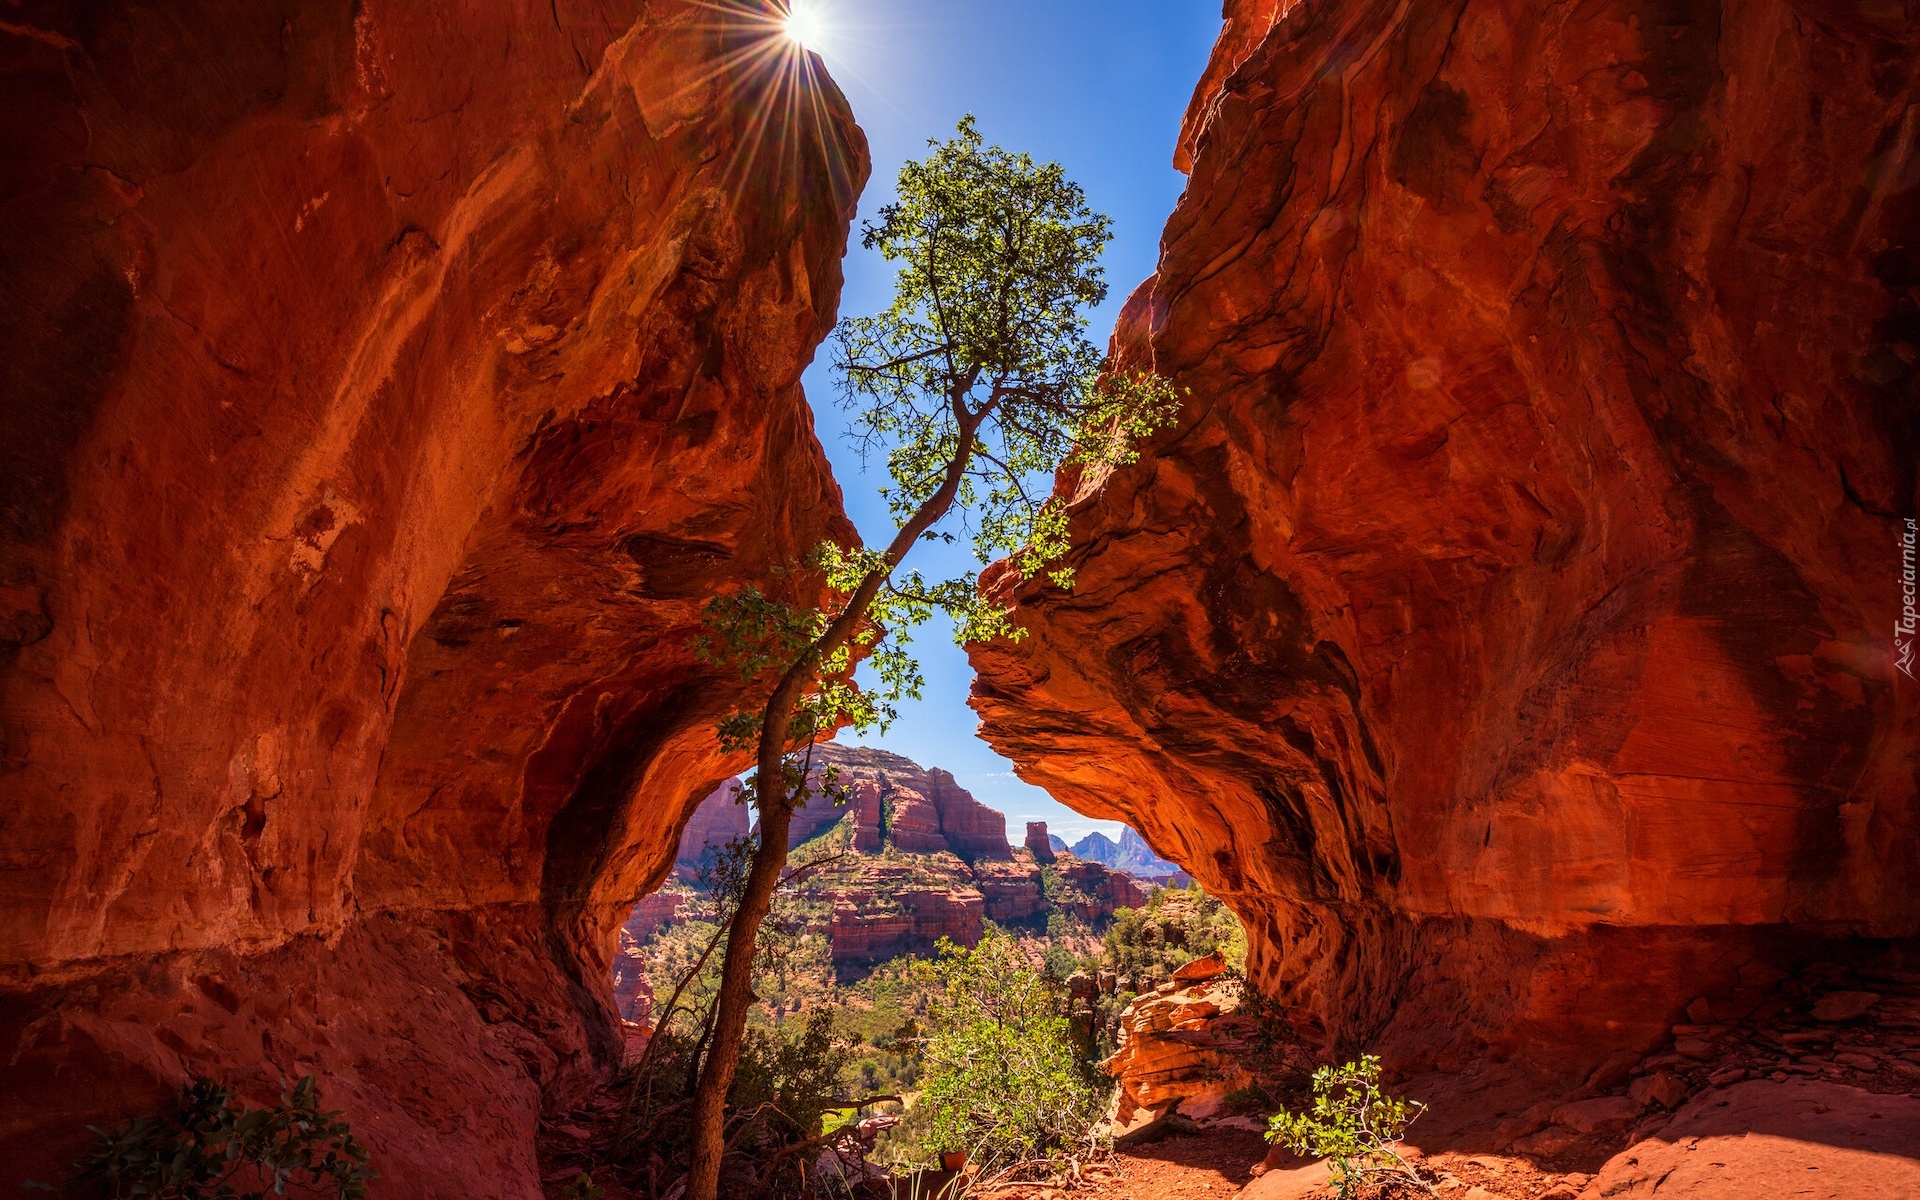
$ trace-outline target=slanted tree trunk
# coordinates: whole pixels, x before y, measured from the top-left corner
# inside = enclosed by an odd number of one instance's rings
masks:
[[[818,665],[845,647],[860,627],[880,589],[919,539],[950,511],[974,447],[974,436],[992,404],[977,413],[965,410],[958,390],[952,402],[958,418],[957,448],[940,488],[921,505],[910,522],[898,531],[884,557],[884,567],[865,576],[840,615],[816,643],[783,676],[763,711],[757,754],[757,788],[761,839],[740,905],[729,932],[712,1038],[700,1075],[693,1106],[693,1139],[685,1200],[716,1200],[721,1161],[725,1151],[725,1103],[737,1068],[748,1012],[752,1003],[751,979],[759,929],[768,914],[788,858],[787,842],[795,798],[787,790],[784,764],[791,720]]]

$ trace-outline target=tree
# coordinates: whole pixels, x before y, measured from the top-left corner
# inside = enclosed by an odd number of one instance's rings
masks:
[[[738,667],[748,679],[776,677],[764,706],[721,723],[723,745],[756,752],[746,792],[760,812],[760,845],[728,939],[713,1032],[696,1093],[687,1200],[715,1200],[724,1145],[724,1108],[750,1009],[755,938],[781,876],[792,812],[809,798],[812,746],[843,724],[884,726],[900,697],[919,698],[922,677],[906,646],[910,630],[942,611],[952,619],[957,642],[1021,635],[1001,608],[980,597],[974,570],[943,580],[893,576],[916,543],[969,536],[980,564],[1007,556],[1024,579],[1046,574],[1056,586],[1071,586],[1065,504],[1046,490],[1046,474],[1067,463],[1103,470],[1135,460],[1138,441],[1173,419],[1178,397],[1169,383],[1151,374],[1114,371],[1086,337],[1085,311],[1107,295],[1099,258],[1111,236],[1109,219],[1092,211],[1060,166],[985,145],[970,116],[924,160],[903,166],[896,196],[863,231],[863,246],[899,264],[894,301],[884,313],[842,321],[835,333],[835,364],[862,453],[884,453],[891,482],[882,493],[901,525],[884,549],[822,545],[804,566],[820,575],[828,597],[822,607],[795,607],[749,586],[709,601],[703,653]],[[854,684],[853,670],[864,657],[878,682],[869,689]]]
[[[1002,932],[992,930],[970,951],[942,938],[936,963],[915,965],[920,979],[935,985],[925,1048],[925,1083],[921,1101],[931,1116],[928,1138],[934,1151],[966,1150],[983,1174],[1006,1169],[1043,1178],[1102,1148],[1101,1126],[1112,1087],[1092,1082],[1075,1048],[1060,982],[1032,966],[1016,943]]]

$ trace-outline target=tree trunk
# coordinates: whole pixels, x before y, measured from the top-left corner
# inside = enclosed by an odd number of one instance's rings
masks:
[[[735,1075],[748,1011],[752,1003],[751,978],[759,928],[769,912],[787,860],[787,839],[793,812],[793,797],[788,794],[784,762],[792,717],[818,662],[828,659],[851,640],[889,576],[920,538],[950,510],[972,453],[975,432],[988,410],[972,414],[960,405],[961,389],[953,397],[958,427],[957,452],[949,464],[941,487],[921,505],[911,520],[897,532],[884,556],[884,569],[871,572],[850,597],[847,606],[805,656],[786,671],[763,710],[757,761],[761,838],[744,895],[729,932],[713,1036],[694,1097],[693,1138],[685,1200],[717,1200],[718,1176],[725,1147],[725,1102]]]
[[[693,1113],[694,1135],[685,1200],[717,1200],[718,1180],[724,1148],[724,1109],[737,1067],[749,1007],[754,1002],[751,989],[753,960],[757,952],[757,931],[768,913],[788,857],[787,840],[793,811],[785,792],[784,771],[770,776],[761,773],[760,845],[728,940],[712,1035],[694,1098]]]

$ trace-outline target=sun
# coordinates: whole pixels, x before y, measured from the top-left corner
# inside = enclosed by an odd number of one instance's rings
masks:
[[[825,37],[825,25],[816,9],[800,0],[793,1],[783,27],[785,36],[791,41],[806,49],[818,52],[823,49]]]

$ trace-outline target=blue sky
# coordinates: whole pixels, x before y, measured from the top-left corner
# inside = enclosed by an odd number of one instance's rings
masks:
[[[971,111],[988,141],[1062,163],[1097,208],[1113,217],[1115,237],[1104,262],[1111,296],[1093,318],[1089,333],[1103,346],[1123,299],[1155,266],[1160,232],[1186,181],[1170,165],[1182,115],[1221,26],[1218,0],[799,0],[821,30],[818,48],[870,139],[875,173],[860,206],[863,220],[889,200],[900,163],[924,153],[928,139],[948,137],[959,117]],[[965,703],[973,672],[944,627],[928,627],[914,641],[928,683],[923,701],[907,706],[887,734],[842,734],[842,740],[882,746],[929,766],[946,767],[981,800],[1006,813],[1016,842],[1027,820],[1042,820],[1071,842],[1095,828],[1117,837],[1120,825],[1084,818],[1013,776],[1011,766],[976,737],[977,720]],[[804,380],[852,517],[870,545],[884,541],[894,529],[876,493],[885,471],[879,461],[867,472],[842,436],[846,426],[825,349]],[[857,223],[841,311],[850,316],[878,311],[890,300],[892,273],[885,263],[859,248]],[[973,556],[963,548],[923,544],[907,562],[933,577],[966,568]]]

